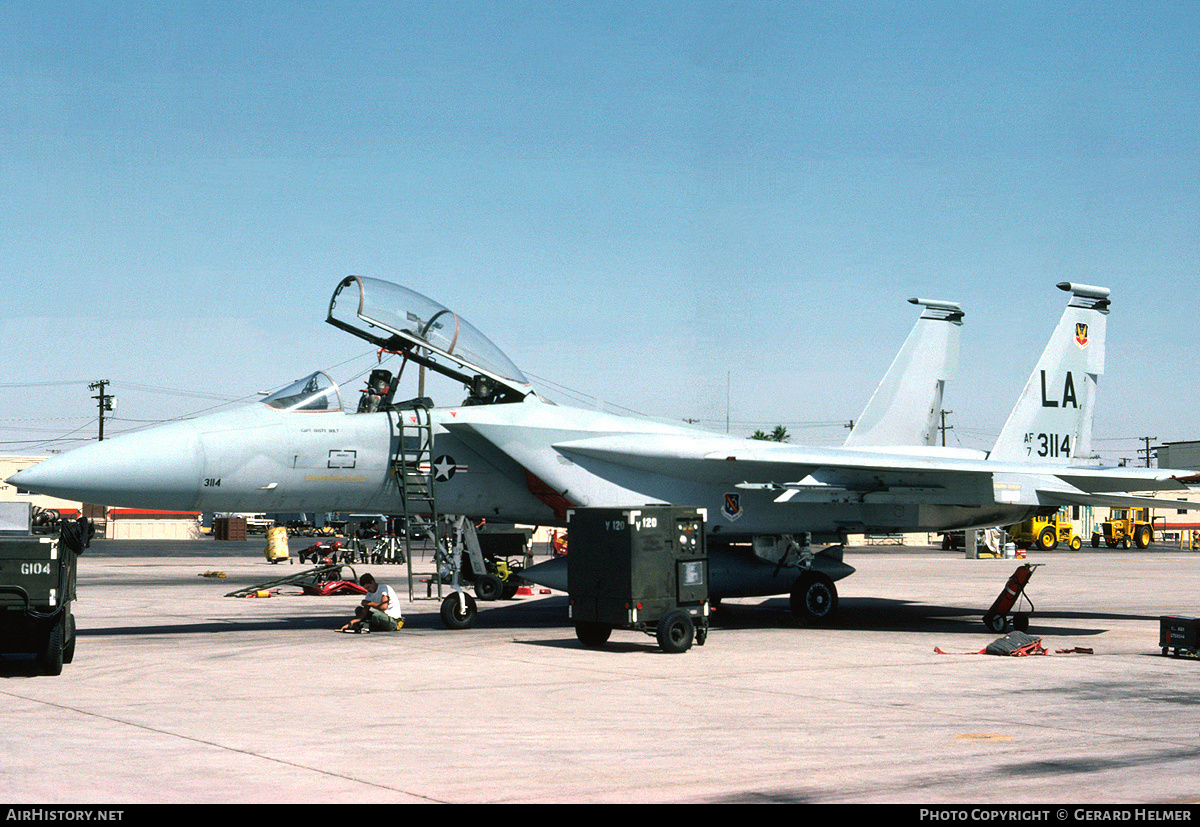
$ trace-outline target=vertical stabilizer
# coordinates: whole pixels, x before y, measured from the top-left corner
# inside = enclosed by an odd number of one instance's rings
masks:
[[[956,377],[958,363],[960,331],[964,314],[957,303],[912,298],[909,302],[924,307],[923,312],[845,442],[846,447],[934,445],[945,381]]]
[[[1056,286],[1072,294],[1067,307],[998,439],[989,458],[1004,461],[1031,461],[1072,464],[1088,461],[1092,456],[1092,430],[1097,382],[1104,369],[1105,330],[1110,291],[1106,288],[1064,282]]]

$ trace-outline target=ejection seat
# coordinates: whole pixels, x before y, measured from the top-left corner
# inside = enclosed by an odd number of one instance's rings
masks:
[[[368,380],[367,387],[363,392],[357,408],[357,413],[372,413],[390,406],[396,387],[392,373],[385,369],[376,369],[371,372]]]

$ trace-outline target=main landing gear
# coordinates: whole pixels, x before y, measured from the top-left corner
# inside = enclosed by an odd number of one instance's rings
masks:
[[[800,575],[794,583],[790,597],[790,606],[792,614],[808,623],[823,624],[831,619],[837,608],[838,597],[835,584],[826,574],[814,571],[807,571]]]

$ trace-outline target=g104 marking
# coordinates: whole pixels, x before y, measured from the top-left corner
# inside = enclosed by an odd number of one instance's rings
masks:
[[[21,564],[20,570],[22,575],[36,575],[43,574],[48,575],[52,573],[50,564],[38,562],[26,562]]]

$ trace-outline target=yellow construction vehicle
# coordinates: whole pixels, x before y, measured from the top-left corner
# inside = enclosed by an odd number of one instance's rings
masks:
[[[1064,509],[1047,516],[1038,516],[1008,528],[1008,533],[1015,544],[1020,547],[1034,546],[1043,551],[1054,549],[1061,543],[1076,551],[1082,548],[1082,540],[1074,531],[1074,529]]]
[[[1134,545],[1141,549],[1148,547],[1153,541],[1153,532],[1148,508],[1111,508],[1109,519],[1102,523],[1100,529],[1094,529],[1091,541],[1092,547],[1099,547],[1101,539],[1110,548],[1119,546],[1126,549]]]

